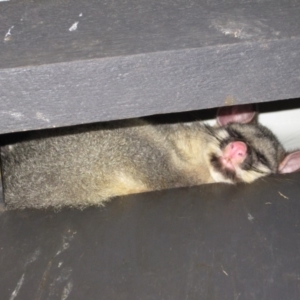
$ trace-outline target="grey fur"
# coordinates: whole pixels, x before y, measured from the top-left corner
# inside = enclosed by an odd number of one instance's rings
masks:
[[[106,201],[118,195],[192,185],[221,181],[234,183],[238,181],[246,181],[250,182],[259,177],[277,172],[279,162],[285,157],[285,151],[276,138],[269,130],[262,126],[249,124],[230,124],[220,128],[203,125],[199,122],[172,124],[152,124],[140,119],[131,120],[36,132],[23,141],[3,147],[1,153],[4,193],[6,205],[10,209],[22,209],[27,207],[40,208],[52,207],[59,209],[64,206],[83,208],[90,205],[102,205]],[[212,156],[216,154],[215,148],[221,149],[225,139],[231,140],[235,139],[227,134],[232,129],[240,133],[248,147],[252,147],[252,170],[255,174],[254,179],[248,180],[232,178],[217,181],[210,172],[219,172],[218,167],[211,163]],[[257,149],[268,161],[268,167],[263,166],[256,154]]]

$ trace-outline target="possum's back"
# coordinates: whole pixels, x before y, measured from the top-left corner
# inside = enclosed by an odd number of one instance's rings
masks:
[[[140,120],[133,120],[119,126],[118,121],[112,125],[98,125],[73,131],[61,129],[56,131],[55,135],[47,133],[36,133],[40,137],[3,147],[1,151],[5,201],[9,208],[36,207],[34,208],[70,206],[82,208],[89,205],[101,205],[115,195],[135,193],[156,189],[166,188],[175,184],[186,185],[185,178],[174,169],[171,162],[169,146],[164,136],[154,127]]]

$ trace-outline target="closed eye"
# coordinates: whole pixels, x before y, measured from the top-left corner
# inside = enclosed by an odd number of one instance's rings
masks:
[[[268,167],[270,167],[269,164],[268,160],[266,158],[262,153],[258,152],[256,152],[257,156],[257,157],[259,161],[260,162],[264,165]]]

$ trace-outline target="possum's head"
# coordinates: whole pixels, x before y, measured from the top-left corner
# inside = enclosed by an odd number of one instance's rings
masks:
[[[243,106],[237,106],[221,108],[218,113],[217,119],[219,127],[214,134],[218,145],[213,150],[210,155],[210,160],[212,167],[211,174],[215,181],[232,183],[241,182],[251,182],[261,177],[274,173],[287,173],[297,171],[300,167],[300,151],[288,154],[275,136],[270,130],[256,122],[256,113],[252,105],[245,105]]]

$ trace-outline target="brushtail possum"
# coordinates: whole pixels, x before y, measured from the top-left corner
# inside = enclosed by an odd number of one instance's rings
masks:
[[[217,119],[218,126],[209,126],[199,121],[174,124],[154,124],[141,119],[111,122],[94,125],[33,132],[31,136],[22,141],[2,147],[1,152],[4,195],[7,208],[13,209],[54,207],[58,209],[64,206],[82,208],[92,205],[101,205],[112,197],[155,190],[219,182],[233,183],[244,182],[249,183],[261,177],[274,173],[289,173],[300,169],[300,151],[287,153],[271,131],[256,122],[256,113],[252,105],[221,108],[218,112]]]

